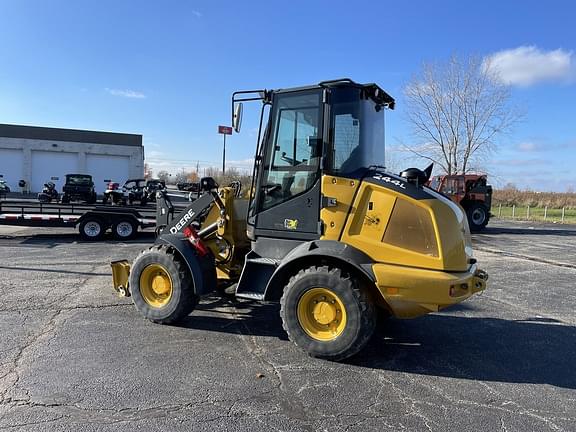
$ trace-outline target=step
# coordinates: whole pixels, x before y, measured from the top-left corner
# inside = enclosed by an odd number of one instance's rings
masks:
[[[260,301],[264,300],[264,295],[263,293],[249,292],[244,292],[238,293],[238,292],[234,295],[238,298]]]

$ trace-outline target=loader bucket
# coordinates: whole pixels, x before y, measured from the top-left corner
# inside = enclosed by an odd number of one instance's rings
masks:
[[[129,290],[128,281],[129,281],[130,265],[129,261],[125,260],[120,260],[111,262],[113,282],[113,287],[116,292],[122,297],[127,297],[131,295]]]

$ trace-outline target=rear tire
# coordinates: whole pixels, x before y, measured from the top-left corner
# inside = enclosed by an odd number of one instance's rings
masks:
[[[325,267],[309,267],[291,278],[284,291],[281,301],[281,316],[284,328],[288,335],[289,339],[311,356],[336,361],[348,358],[359,352],[366,344],[374,332],[376,321],[376,309],[366,290],[360,288],[347,276],[343,276],[341,270]]]
[[[483,230],[486,226],[488,222],[489,218],[489,210],[484,204],[476,202],[469,205],[466,211],[467,216],[470,230],[475,232]]]
[[[129,285],[135,307],[142,315],[151,321],[162,324],[170,324],[178,321],[189,315],[194,309],[198,302],[198,297],[195,295],[193,281],[185,264],[179,256],[175,254],[173,249],[163,245],[156,245],[142,252],[133,263],[130,273]]]
[[[102,220],[98,218],[92,217],[88,217],[81,222],[79,226],[79,232],[81,236],[84,240],[92,241],[96,241],[101,239],[104,235],[106,228]]]
[[[134,222],[128,219],[124,219],[114,223],[112,226],[112,233],[115,238],[119,240],[128,240],[132,238],[137,234],[138,226]]]

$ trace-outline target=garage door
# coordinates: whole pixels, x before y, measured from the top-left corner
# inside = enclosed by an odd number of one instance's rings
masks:
[[[0,174],[10,187],[12,191],[19,191],[18,183],[23,177],[23,154],[22,150],[8,149],[0,149]]]
[[[32,192],[41,192],[44,183],[51,181],[55,183],[57,191],[60,193],[65,182],[65,174],[78,173],[78,154],[70,152],[59,152],[37,151],[32,151],[32,171],[31,188]],[[58,180],[52,180],[51,177],[58,177]]]
[[[97,193],[102,193],[106,188],[106,184],[105,180],[110,180],[117,182],[121,185],[128,179],[130,163],[130,158],[126,156],[100,155],[94,154],[87,154],[86,165],[87,163],[87,173],[93,176]]]

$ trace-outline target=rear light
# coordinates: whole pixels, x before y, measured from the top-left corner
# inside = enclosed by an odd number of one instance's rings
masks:
[[[208,254],[209,250],[199,237],[197,233],[192,227],[188,226],[183,229],[183,233],[190,243],[195,249],[200,256],[204,256]]]

